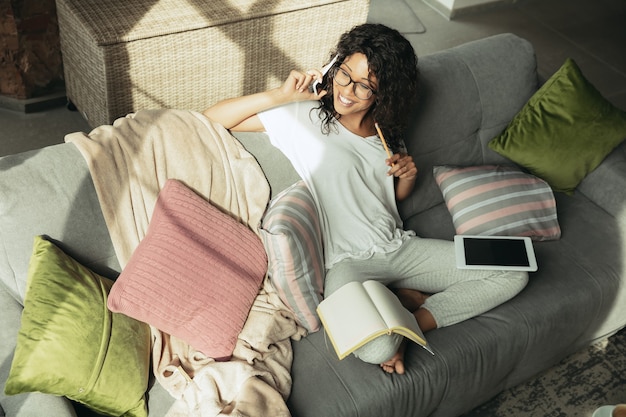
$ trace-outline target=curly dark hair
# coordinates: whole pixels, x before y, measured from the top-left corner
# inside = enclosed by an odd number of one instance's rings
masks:
[[[339,67],[346,58],[356,53],[361,53],[366,56],[370,71],[378,80],[377,91],[375,101],[370,110],[374,119],[384,132],[385,138],[392,149],[397,153],[407,126],[409,114],[408,110],[414,106],[417,100],[419,79],[419,72],[417,66],[417,57],[412,46],[407,39],[396,30],[381,24],[363,24],[355,27],[341,36],[335,50],[331,51],[330,57],[338,56],[337,60],[333,67]],[[325,76],[323,81],[328,94],[323,97],[319,109],[319,115],[322,120],[322,130],[326,135],[330,132],[335,122],[341,116],[334,110],[333,97],[333,85],[331,77],[334,72],[331,68]]]

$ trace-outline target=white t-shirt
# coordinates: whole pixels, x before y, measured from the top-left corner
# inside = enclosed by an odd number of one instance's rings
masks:
[[[330,268],[339,261],[346,258],[366,259],[377,252],[388,252],[397,249],[406,238],[413,236],[413,232],[403,230],[396,204],[393,177],[386,175],[389,169],[384,160],[388,157],[378,136],[362,137],[349,131],[338,122],[328,136],[321,133],[321,122],[316,109],[318,101],[294,102],[258,114],[273,145],[280,149],[292,163],[296,171],[307,184],[315,199],[320,217],[324,243],[326,268]]]

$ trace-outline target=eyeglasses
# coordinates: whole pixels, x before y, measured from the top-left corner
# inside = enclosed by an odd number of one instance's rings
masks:
[[[346,71],[339,67],[336,67],[333,71],[332,75],[337,84],[344,87],[353,84],[353,91],[356,97],[362,100],[366,100],[370,98],[370,97],[377,92],[367,85],[363,83],[352,80],[350,76]]]

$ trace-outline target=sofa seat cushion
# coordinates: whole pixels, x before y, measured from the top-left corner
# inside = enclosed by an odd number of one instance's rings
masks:
[[[612,217],[582,195],[568,196],[561,193],[555,195],[562,231],[561,240],[533,242],[540,270],[531,274],[527,287],[515,298],[480,316],[452,326],[427,332],[426,336],[435,355],[431,356],[417,345],[409,343],[405,358],[406,371],[401,384],[396,376],[391,378],[378,368],[350,357],[340,361],[323,333],[319,332],[294,343],[293,387],[289,404],[294,415],[305,417],[321,415],[383,415],[387,416],[432,415],[444,416],[461,415],[472,407],[488,400],[499,392],[523,382],[559,362],[567,355],[588,345],[589,341],[606,335],[623,323],[626,316],[626,304],[618,302],[626,297],[626,289],[623,285],[625,243]]]
[[[9,395],[35,391],[67,397],[84,404],[100,413],[130,416],[147,416],[145,396],[148,384],[150,349],[150,330],[147,325],[123,315],[110,312],[105,305],[113,281],[98,275],[77,262],[58,248],[55,244],[38,235],[35,239],[28,275],[27,290],[16,349],[5,391]]]
[[[586,79],[577,65],[572,59],[567,59],[563,65],[533,96],[519,113],[515,116],[506,129],[489,143],[490,148],[526,168],[549,183],[554,190],[571,194],[585,176],[595,169],[614,148],[626,138],[626,113],[614,106]]]

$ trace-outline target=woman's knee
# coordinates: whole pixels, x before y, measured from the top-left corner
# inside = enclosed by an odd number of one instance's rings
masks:
[[[357,281],[361,281],[359,271],[349,260],[345,260],[336,264],[330,269],[326,271],[324,286],[324,295],[327,296],[331,294],[349,282]]]
[[[524,271],[507,271],[506,275],[503,276],[501,282],[500,286],[500,290],[498,291],[500,300],[499,303],[503,303],[513,298],[519,294],[526,286],[528,282],[528,273]]]
[[[522,271],[516,271],[512,279],[514,285],[512,285],[512,291],[515,293],[512,295],[516,295],[520,292],[527,286],[529,278],[529,276],[528,272]]]

